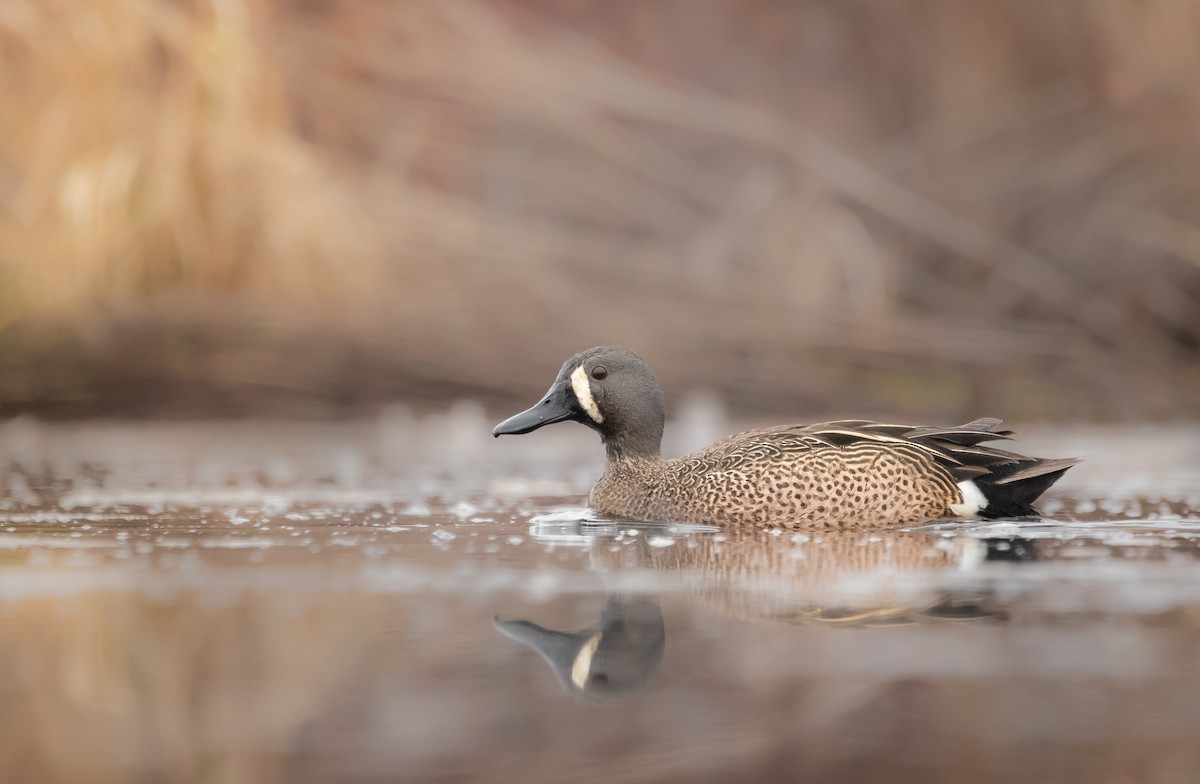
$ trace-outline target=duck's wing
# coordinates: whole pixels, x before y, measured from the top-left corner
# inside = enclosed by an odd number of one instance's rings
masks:
[[[1013,453],[991,447],[980,446],[984,442],[1009,439],[1013,431],[999,429],[1003,420],[992,418],[981,418],[957,427],[924,427],[879,423],[861,420],[845,420],[802,426],[796,429],[797,435],[820,444],[839,447],[862,442],[870,442],[886,446],[914,448],[947,469],[956,481],[963,481],[987,475],[992,467],[1029,459]]]
[[[719,460],[746,459],[747,455],[759,457],[864,443],[922,455],[941,467],[957,482],[973,481],[988,500],[987,516],[1019,516],[1033,513],[1030,504],[1079,460],[1035,458],[983,445],[985,441],[1008,440],[1013,431],[1000,429],[1002,419],[981,418],[956,427],[926,427],[880,423],[864,420],[843,420],[807,425],[781,426],[738,434],[713,444],[706,452]]]

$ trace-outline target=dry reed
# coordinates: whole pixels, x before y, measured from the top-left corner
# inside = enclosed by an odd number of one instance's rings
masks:
[[[659,368],[670,390],[704,383],[748,410],[848,407],[950,416],[992,407],[1027,416],[1195,415],[1200,381],[1200,188],[1195,187],[1199,10],[1187,2],[1028,5],[1012,0],[918,10],[900,4],[751,2],[742,4],[524,3],[473,0],[397,5],[348,0],[317,6],[253,1],[142,4],[110,0],[72,24],[122,32],[42,46],[50,27],[67,24],[66,7],[15,3],[2,19],[11,86],[1,143],[23,164],[8,191],[27,217],[0,233],[4,316],[25,341],[21,324],[39,314],[84,330],[84,348],[17,351],[1,393],[9,409],[66,398],[73,413],[127,400],[130,390],[110,379],[134,375],[166,391],[164,409],[253,410],[270,390],[358,407],[396,395],[525,395],[565,354],[598,341],[633,344]],[[337,286],[351,307],[313,319]],[[178,344],[155,336],[182,323],[201,336]],[[97,345],[97,310],[121,337]],[[53,382],[33,358],[50,356],[63,369]]]
[[[142,307],[148,298],[243,294],[320,303],[343,284],[356,285],[371,271],[351,209],[312,153],[295,135],[263,35],[265,8],[245,3],[107,1],[85,4],[15,0],[0,10],[0,88],[7,97],[0,111],[0,156],[6,163],[2,182],[5,208],[0,213],[0,267],[5,295],[0,303],[0,324],[31,320],[91,326],[106,317]],[[348,257],[356,259],[356,275],[343,275],[340,265]]]

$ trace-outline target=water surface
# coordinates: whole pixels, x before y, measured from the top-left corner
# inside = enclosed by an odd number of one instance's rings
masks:
[[[782,777],[801,780],[1195,782],[1200,768],[1200,436],[1194,428],[1036,432],[1025,449],[1090,457],[1048,496],[1043,520],[942,523],[889,532],[734,531],[602,520],[580,505],[601,458],[592,439],[568,433],[497,448],[469,410],[439,422],[403,418],[337,426],[195,424],[173,426],[8,424],[0,434],[0,455],[6,462],[0,506],[0,776],[6,781],[674,781]]]

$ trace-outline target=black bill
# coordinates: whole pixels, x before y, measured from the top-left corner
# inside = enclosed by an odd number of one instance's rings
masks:
[[[539,402],[530,408],[503,421],[492,430],[493,436],[528,433],[549,424],[578,418],[583,414],[568,381],[560,378]]]

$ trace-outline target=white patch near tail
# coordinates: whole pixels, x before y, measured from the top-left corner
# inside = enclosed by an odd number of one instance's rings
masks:
[[[572,389],[582,407],[593,421],[597,423],[602,423],[604,419],[595,402],[590,390],[590,384],[585,368],[581,365],[573,371],[570,377]]]
[[[597,633],[590,637],[578,652],[571,671],[571,680],[580,690],[585,687],[590,670],[592,661],[601,640],[602,634]]]
[[[958,483],[964,502],[957,504],[951,504],[949,508],[953,515],[961,517],[974,515],[987,507],[988,500],[974,481],[969,480]]]

